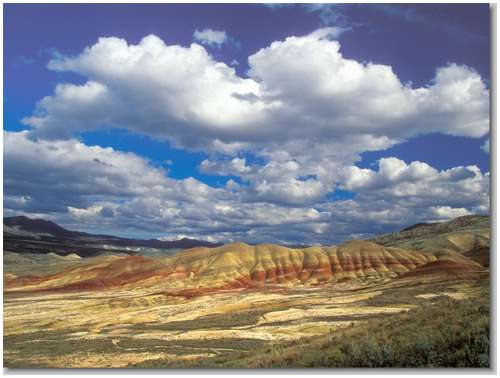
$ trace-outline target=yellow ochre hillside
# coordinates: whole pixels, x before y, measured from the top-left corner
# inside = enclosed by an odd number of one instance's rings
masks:
[[[260,287],[267,285],[316,285],[349,283],[354,285],[383,282],[396,278],[441,279],[476,276],[484,273],[484,268],[461,254],[452,251],[438,252],[415,251],[381,246],[372,242],[354,240],[337,247],[312,247],[301,249],[294,249],[272,244],[263,244],[252,246],[242,243],[234,243],[215,248],[196,248],[184,251],[169,257],[151,258],[140,256],[117,257],[113,256],[90,258],[58,273],[41,277],[26,276],[7,279],[5,291],[64,291],[101,290],[124,287],[133,288],[150,287],[176,295],[194,296],[217,290]]]

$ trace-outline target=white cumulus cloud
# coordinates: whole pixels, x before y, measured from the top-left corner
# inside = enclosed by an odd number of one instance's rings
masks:
[[[215,30],[208,28],[201,30],[196,29],[193,35],[194,39],[205,45],[215,45],[219,47],[228,41],[228,37],[226,32],[222,30]]]
[[[390,66],[373,63],[364,63],[342,57],[340,42],[328,38],[328,33],[322,29],[308,35],[277,41],[249,57],[250,77],[239,77],[232,67],[217,61],[201,46],[196,44],[186,47],[166,44],[156,36],[147,36],[137,45],[129,45],[125,40],[111,37],[102,39],[76,56],[53,59],[48,67],[57,71],[72,71],[88,77],[88,82],[82,85],[59,84],[54,95],[40,101],[34,114],[24,120],[41,137],[68,137],[71,133],[96,128],[119,127],[171,141],[181,146],[214,149],[214,143],[250,143],[257,147],[287,140],[337,140],[350,136],[384,138],[399,140],[431,132],[474,137],[486,135],[489,123],[489,94],[480,76],[472,68],[452,64],[437,69],[435,78],[426,87],[414,88],[401,82]]]
[[[481,148],[484,152],[489,153],[490,151],[490,141],[488,138],[481,147]]]

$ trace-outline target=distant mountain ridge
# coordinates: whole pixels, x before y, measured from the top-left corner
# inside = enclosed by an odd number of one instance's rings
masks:
[[[83,257],[100,255],[107,250],[119,253],[133,254],[143,248],[166,249],[187,249],[199,247],[215,248],[223,243],[213,243],[206,241],[186,238],[172,241],[163,241],[156,239],[147,240],[123,238],[110,235],[93,234],[65,229],[51,221],[40,219],[34,219],[24,216],[4,217],[4,250],[21,253],[48,253],[52,252],[62,255],[67,255],[73,252]],[[490,217],[485,215],[470,215],[456,218],[448,222],[430,223],[420,223],[407,227],[400,231],[376,236],[370,241],[386,247],[397,247],[415,250],[440,249],[450,250],[466,254],[475,261],[479,262],[484,266],[488,266],[488,256],[490,232]],[[290,245],[284,247],[300,249],[309,247],[300,245]]]
[[[34,233],[48,234],[52,235],[56,237],[74,237],[83,236],[84,233],[76,231],[71,231],[64,228],[51,221],[46,220],[42,219],[32,219],[25,216],[16,216],[12,217],[5,217],[3,220],[4,225],[12,227],[18,227],[22,230]]]
[[[74,240],[76,245],[89,245],[104,244],[119,247],[141,247],[165,249],[185,249],[197,247],[216,247],[221,245],[221,243],[214,243],[201,240],[185,238],[177,240],[167,241],[163,241],[156,239],[131,239],[102,234],[92,234],[83,232],[68,230],[51,221],[40,219],[34,219],[24,216],[16,216],[12,217],[5,217],[3,221],[4,225],[4,239],[24,239],[32,239],[31,244],[37,240],[42,240],[46,242],[55,242],[62,238],[66,242]]]

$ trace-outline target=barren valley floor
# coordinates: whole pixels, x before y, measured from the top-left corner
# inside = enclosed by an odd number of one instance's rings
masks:
[[[467,298],[480,298],[486,295],[487,281],[480,280],[476,282],[421,285],[410,287],[393,287],[384,284],[353,290],[328,287],[306,289],[270,288],[263,290],[236,290],[190,299],[172,297],[138,290],[134,291],[112,290],[101,293],[88,292],[57,294],[14,294],[5,296],[4,313],[4,358],[7,366],[68,367],[127,367],[149,361],[166,367],[186,360],[196,366],[196,361],[216,356],[220,358],[238,352],[243,355],[286,340],[297,340],[334,333],[341,329],[392,317],[430,303],[434,306],[440,306],[448,299],[463,300]]]

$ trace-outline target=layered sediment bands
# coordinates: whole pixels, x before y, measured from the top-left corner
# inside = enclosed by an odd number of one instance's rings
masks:
[[[103,290],[108,288],[133,287],[151,287],[168,295],[176,295],[191,297],[216,291],[240,288],[253,288],[271,284],[288,285],[314,285],[329,284],[357,280],[365,282],[378,282],[400,276],[412,277],[411,273],[443,271],[458,271],[466,269],[481,271],[481,266],[456,253],[439,254],[386,247],[367,241],[351,241],[337,247],[313,247],[302,249],[293,249],[271,244],[252,246],[242,243],[229,244],[216,248],[197,248],[181,252],[172,256],[161,258],[146,258],[141,256],[96,258],[79,263],[59,273],[43,277],[21,277],[9,279],[5,286],[7,291],[64,291]]]
[[[488,268],[490,264],[490,248],[488,247],[484,247],[480,248],[475,248],[464,253],[463,255],[471,260],[476,262],[482,266],[486,268]]]
[[[415,281],[416,278],[419,282],[427,283],[431,282],[447,280],[463,280],[483,277],[488,275],[488,271],[484,270],[481,266],[475,263],[466,263],[459,261],[449,260],[443,259],[430,262],[414,270],[405,273],[397,278],[400,280],[408,280]]]

